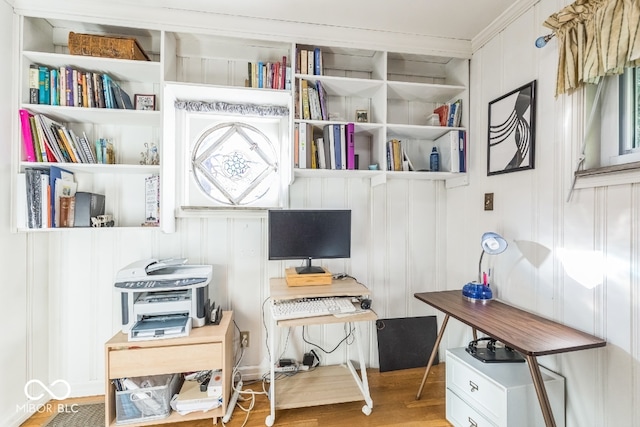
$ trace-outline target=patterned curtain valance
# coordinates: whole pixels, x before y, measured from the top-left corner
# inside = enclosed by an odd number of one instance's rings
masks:
[[[634,67],[640,65],[640,0],[578,0],[548,18],[543,25],[554,30],[557,37],[559,54],[556,91],[556,96],[577,88],[586,83],[597,83],[600,77],[624,73],[625,67]]]
[[[242,115],[261,116],[278,117],[289,115],[288,107],[267,105],[239,104],[232,104],[224,102],[188,101],[177,100],[174,104],[175,108],[181,110],[185,110],[191,112],[209,112]]]

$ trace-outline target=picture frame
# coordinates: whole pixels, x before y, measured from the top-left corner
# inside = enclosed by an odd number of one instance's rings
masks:
[[[363,123],[367,123],[368,121],[368,110],[356,110],[356,122]]]
[[[134,104],[136,110],[140,110],[155,111],[156,107],[156,95],[152,94],[134,94]]]
[[[487,176],[530,169],[534,169],[535,163],[535,129],[536,107],[536,79],[488,103]]]

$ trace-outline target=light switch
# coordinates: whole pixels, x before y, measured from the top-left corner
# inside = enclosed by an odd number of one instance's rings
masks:
[[[485,193],[484,196],[484,210],[487,211],[492,211],[493,209],[494,194],[492,193]]]

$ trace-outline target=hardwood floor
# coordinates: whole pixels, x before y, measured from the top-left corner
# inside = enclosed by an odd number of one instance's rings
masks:
[[[377,426],[394,427],[448,427],[452,425],[445,420],[445,375],[444,362],[432,368],[420,400],[415,399],[425,368],[408,369],[381,373],[377,370],[368,370],[368,377],[373,404],[373,410],[370,416],[365,416],[362,412],[363,401],[330,405],[276,411],[275,426],[292,427],[356,426],[363,427]],[[247,427],[265,427],[265,419],[269,412],[269,402],[265,395],[258,395],[245,425]],[[31,417],[20,427],[41,427],[52,417],[52,413],[40,413]],[[242,427],[247,413],[237,407],[226,427]],[[189,427],[208,427],[212,425],[211,419],[197,421],[165,424],[162,426]],[[104,400],[101,396],[95,396],[76,399],[69,399],[63,403],[91,403]],[[263,390],[260,382],[244,387],[259,391]],[[240,402],[246,408],[250,402]]]

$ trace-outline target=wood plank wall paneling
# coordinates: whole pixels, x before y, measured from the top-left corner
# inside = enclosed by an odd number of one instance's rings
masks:
[[[477,241],[482,232],[493,228],[508,238],[535,241],[553,250],[551,257],[538,268],[523,264],[512,244],[511,255],[491,259],[499,285],[510,284],[508,302],[608,339],[607,348],[546,357],[542,363],[566,377],[567,394],[566,427],[613,425],[640,425],[640,344],[638,279],[640,196],[637,184],[576,191],[568,204],[565,200],[580,139],[579,95],[552,100],[556,48],[553,41],[540,51],[532,47],[536,37],[547,32],[540,23],[561,6],[554,0],[542,0],[507,30],[489,41],[473,55],[471,66],[470,145],[470,185],[443,192],[432,183],[397,181],[372,188],[363,180],[299,179],[291,187],[290,202],[293,207],[350,207],[369,222],[367,227],[358,228],[354,243],[369,250],[349,262],[337,261],[331,264],[365,278],[374,295],[374,306],[382,317],[431,314],[427,308],[414,303],[410,290],[456,289],[475,275],[479,250]],[[265,247],[263,226],[259,220],[178,220],[178,232],[172,235],[116,230],[96,235],[80,232],[54,236],[39,234],[9,236],[11,251],[22,255],[9,254],[7,269],[19,272],[6,287],[16,303],[6,308],[25,324],[26,334],[15,332],[12,341],[17,349],[11,371],[2,370],[14,387],[0,392],[20,396],[26,375],[73,379],[72,390],[103,390],[94,377],[103,351],[95,343],[76,339],[86,328],[107,335],[118,330],[119,310],[112,289],[113,275],[127,263],[144,257],[182,255],[216,266],[214,275],[222,300],[238,305],[241,328],[252,332],[252,346],[246,359],[256,367],[265,366],[264,330],[257,315],[267,285],[264,278],[282,270],[282,263],[268,263],[262,255],[245,264],[241,249]],[[535,77],[539,83],[536,152],[536,170],[486,177],[486,103]],[[567,275],[555,252],[560,247],[589,250],[603,249],[614,270],[601,286],[588,290]],[[463,346],[471,335],[467,329],[452,322],[443,346]],[[365,339],[371,366],[377,366],[375,330],[369,327]],[[497,209],[488,213],[480,208],[484,192],[495,192]],[[202,64],[183,64],[177,68],[188,75],[178,77],[185,81],[199,73]],[[235,296],[261,288],[261,296],[237,302]],[[304,349],[297,334],[288,349]],[[513,277],[532,286],[525,290],[519,289]],[[75,259],[83,259],[90,265],[76,269]],[[85,316],[88,307],[98,307],[99,313]],[[326,331],[312,331],[322,338],[332,335]],[[76,351],[83,359],[68,356]],[[6,83],[0,90],[11,91]],[[435,240],[434,247],[424,241]],[[5,415],[10,409],[0,407]]]

